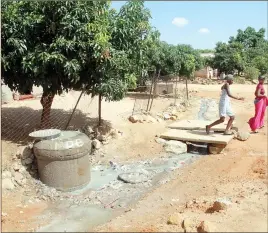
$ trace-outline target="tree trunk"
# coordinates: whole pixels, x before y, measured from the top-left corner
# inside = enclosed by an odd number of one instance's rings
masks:
[[[177,88],[178,81],[178,77],[176,77],[175,89],[175,93],[174,106],[176,106],[177,99],[178,93],[178,86]],[[180,78],[180,77],[179,76],[179,78]]]
[[[99,102],[98,106],[99,104],[98,113],[99,117],[98,121],[98,125],[101,126],[102,120],[101,113],[101,109],[102,97],[100,93],[99,95]]]
[[[188,78],[186,78],[186,90],[187,100],[189,100],[188,89]]]
[[[155,95],[156,95],[156,88],[158,80],[160,76],[161,68],[158,72],[158,76],[156,77],[155,75],[154,82],[154,89],[152,98],[149,110],[150,113],[151,110]]]
[[[150,101],[152,93],[153,88],[154,80],[156,73],[156,71],[154,71],[154,72],[151,83],[150,92],[147,105],[146,112],[148,112],[149,108]]]
[[[51,108],[53,101],[55,95],[53,94],[47,94],[43,93],[42,96],[40,103],[41,102],[43,108],[41,118],[41,129],[45,129],[50,127],[50,116]]]

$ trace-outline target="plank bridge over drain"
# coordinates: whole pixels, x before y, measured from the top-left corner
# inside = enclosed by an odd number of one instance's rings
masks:
[[[222,132],[226,129],[226,124],[221,124],[213,128],[214,131],[221,132],[221,133],[211,133],[207,135],[205,130],[205,126],[209,124],[211,122],[196,120],[186,120],[182,121],[176,122],[168,126],[170,129],[162,134],[161,135],[160,137],[164,139],[173,140],[183,141],[188,142],[195,142],[211,144],[217,144],[226,145],[233,139],[234,135],[224,135]]]

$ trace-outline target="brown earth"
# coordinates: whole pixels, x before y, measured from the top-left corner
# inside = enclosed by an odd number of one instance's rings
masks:
[[[146,232],[169,231],[183,231],[181,226],[167,225],[168,216],[176,212],[180,212],[183,218],[187,217],[197,224],[204,220],[210,221],[216,227],[216,231],[267,231],[267,142],[267,125],[258,134],[254,134],[245,142],[234,140],[229,144],[222,154],[218,155],[206,156],[179,171],[175,171],[175,178],[168,183],[163,185],[147,195],[134,206],[134,210],[127,213],[96,229],[100,231],[137,231]],[[109,150],[109,155],[105,155],[101,160],[108,161],[112,159],[120,161],[138,160],[155,157],[163,148],[154,141],[156,134],[162,133],[166,126],[167,122],[152,124],[148,123],[138,124],[132,124],[126,120],[133,108],[134,100],[129,97],[120,102],[103,104],[103,118],[111,122],[115,127],[123,132],[123,138],[105,146],[105,150]],[[34,217],[48,206],[43,202],[37,205],[30,205],[21,207],[22,199],[22,193],[15,191],[11,193],[3,193],[2,204],[2,212],[8,214],[2,220],[3,231],[30,231],[42,223],[34,221]],[[253,101],[254,85],[233,85],[232,90],[234,95],[238,94],[246,98],[245,102],[232,101],[233,107],[236,112],[236,124],[240,129],[249,130],[246,122],[254,114]],[[180,119],[190,118],[194,119],[197,114],[198,103],[194,100],[204,97],[218,99],[220,86],[216,85],[210,86],[190,84],[190,89],[197,91],[192,105],[187,112],[181,114]],[[229,197],[233,203],[226,211],[218,213],[206,213],[215,199]],[[7,141],[2,139],[2,160],[3,166],[8,166],[16,147],[13,141]],[[168,106],[174,100],[158,98],[154,101],[153,110],[159,112]],[[96,101],[89,107],[88,100],[78,108],[85,109],[90,117],[96,117],[97,108]],[[40,107],[39,101],[24,101],[28,107],[35,109]],[[63,100],[54,103],[54,109],[58,107]],[[17,123],[15,131],[19,129],[21,123]],[[190,203],[196,198],[197,203],[185,205]],[[76,100],[79,93],[72,98]],[[14,103],[11,107],[15,108]]]

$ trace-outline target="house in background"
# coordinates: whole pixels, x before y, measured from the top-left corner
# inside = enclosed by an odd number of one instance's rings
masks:
[[[218,76],[217,71],[218,70],[214,70],[210,67],[208,66],[204,68],[195,72],[194,75],[195,77],[206,78],[211,78],[216,77]],[[201,53],[201,57],[206,57],[213,58],[215,55],[212,53]]]

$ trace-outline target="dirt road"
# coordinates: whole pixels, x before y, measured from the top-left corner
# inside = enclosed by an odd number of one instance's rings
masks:
[[[168,216],[174,213],[181,213],[182,218],[189,218],[198,225],[203,220],[211,222],[214,227],[215,231],[224,232],[267,232],[267,158],[267,124],[258,135],[253,135],[245,142],[234,140],[228,145],[223,154],[217,155],[206,156],[185,168],[177,173],[177,177],[171,182],[161,187],[148,195],[136,206],[134,211],[128,213],[102,227],[98,228],[99,231],[134,231],[149,232],[166,231],[183,232],[182,226],[173,226],[167,225]],[[236,125],[243,130],[249,130],[246,122],[252,115],[254,111],[252,102],[253,100],[254,86],[248,85],[234,85],[232,88],[232,93],[247,98],[244,102],[233,101],[233,107],[236,113]],[[226,212],[213,214],[205,213],[206,211],[217,198],[229,198],[233,204]],[[208,98],[218,98],[220,86],[209,86],[191,85],[191,89],[198,91],[197,96]],[[186,207],[186,202],[192,202],[197,199],[197,203]],[[201,202],[205,199],[206,203]],[[179,200],[175,202],[172,200]]]

